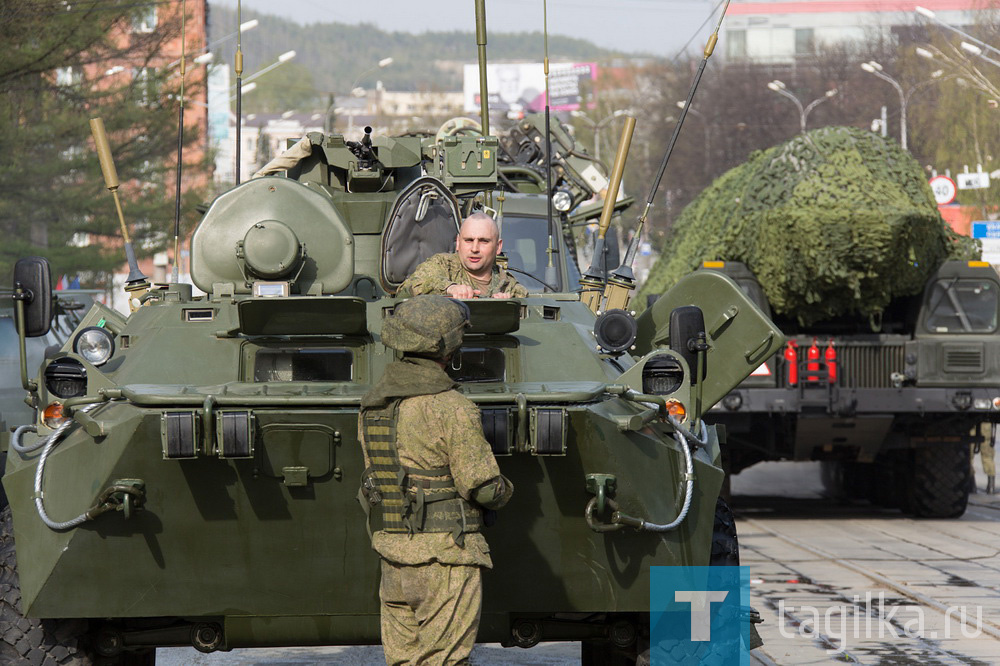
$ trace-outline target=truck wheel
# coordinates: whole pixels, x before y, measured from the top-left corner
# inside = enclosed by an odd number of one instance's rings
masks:
[[[87,645],[89,622],[81,619],[30,619],[22,617],[20,606],[21,599],[10,506],[0,511],[0,664],[11,664],[90,666],[142,666],[155,664],[155,649],[125,653],[113,658],[103,658],[94,654]]]
[[[949,444],[917,448],[913,454],[913,471],[911,491],[911,504],[914,514],[920,517],[937,518],[953,518],[961,516],[966,509],[972,482],[972,472],[970,462],[970,450],[968,444]]]

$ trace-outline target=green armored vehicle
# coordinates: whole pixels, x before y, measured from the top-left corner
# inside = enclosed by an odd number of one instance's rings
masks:
[[[3,482],[11,501],[0,526],[2,657],[12,659],[43,655],[89,663],[153,663],[156,646],[189,645],[206,652],[240,647],[379,643],[378,567],[356,498],[364,465],[358,438],[359,402],[395,356],[380,340],[381,324],[398,302],[395,290],[424,258],[452,248],[461,218],[476,207],[499,205],[496,137],[370,137],[358,142],[315,134],[298,144],[297,156],[274,175],[243,182],[214,200],[191,239],[192,283],[143,288],[142,275],[130,276],[131,314],[127,317],[99,304],[92,307],[67,342],[24,381],[38,416],[13,436]],[[472,326],[447,371],[481,410],[484,431],[502,471],[516,486],[514,498],[487,534],[496,568],[486,576],[479,640],[525,647],[549,640],[581,640],[587,663],[636,663],[649,658],[650,566],[730,564],[738,563],[733,517],[718,499],[723,480],[719,433],[701,417],[781,345],[781,334],[728,277],[715,273],[692,274],[663,297],[654,326],[638,341],[632,314],[596,294],[595,308],[582,301],[561,232],[547,223],[545,196],[507,193],[503,203],[505,248],[521,255],[531,296],[517,300],[469,300]],[[17,263],[15,295],[20,330],[29,338],[47,332],[48,264],[37,256]],[[629,353],[640,342],[651,350],[638,358]]]

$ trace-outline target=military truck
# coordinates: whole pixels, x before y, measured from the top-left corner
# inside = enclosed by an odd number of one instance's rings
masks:
[[[836,496],[900,508],[923,517],[957,517],[964,512],[973,482],[969,447],[982,440],[979,424],[1000,419],[1000,339],[996,336],[999,286],[997,272],[979,258],[971,239],[956,236],[941,219],[921,167],[897,145],[871,133],[851,128],[822,128],[751,156],[748,162],[722,176],[684,211],[675,240],[658,268],[683,272],[694,262],[700,271],[719,271],[733,278],[784,333],[783,349],[711,409],[712,418],[727,428],[728,469],[733,473],[765,460],[823,460],[824,479]]]
[[[963,514],[974,479],[970,463],[970,446],[982,441],[980,424],[996,421],[1000,404],[1000,340],[997,336],[999,283],[997,272],[986,261],[945,262],[931,278],[922,293],[893,303],[883,316],[881,333],[872,332],[867,321],[845,318],[802,326],[786,319],[775,318],[786,335],[786,347],[713,408],[712,419],[728,428],[732,473],[762,460],[823,460],[825,483],[842,497],[865,499],[926,517],[957,517]],[[718,270],[734,278],[765,312],[769,309],[758,280],[739,262],[708,262],[707,270]]]

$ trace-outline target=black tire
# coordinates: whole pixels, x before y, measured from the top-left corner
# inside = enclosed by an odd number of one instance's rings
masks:
[[[739,566],[740,562],[737,532],[734,514],[725,500],[720,497],[717,501],[714,519],[712,547],[710,559],[710,566]]]
[[[581,666],[636,666],[638,657],[633,651],[620,649],[606,641],[582,641],[581,646]]]
[[[0,664],[22,664],[34,666],[147,666],[155,663],[155,648],[125,653],[113,658],[102,658],[92,652],[88,643],[90,623],[82,619],[54,619],[44,620],[24,618],[21,612],[21,599],[11,513],[9,505],[0,512]]]
[[[913,472],[911,488],[911,506],[916,516],[930,518],[957,518],[965,513],[973,481],[970,460],[970,448],[967,443],[929,446],[916,449],[913,453]]]

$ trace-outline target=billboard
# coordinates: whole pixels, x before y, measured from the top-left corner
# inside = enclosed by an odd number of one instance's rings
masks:
[[[489,96],[489,104],[491,111],[513,114],[543,111],[545,106],[545,79],[543,63],[502,63],[487,65],[487,77]],[[581,93],[588,94],[592,87],[591,82],[597,78],[597,63],[550,63],[549,81],[550,97],[550,108],[556,112],[581,109]],[[480,112],[479,67],[475,64],[465,64],[464,69],[463,102],[465,112]]]

